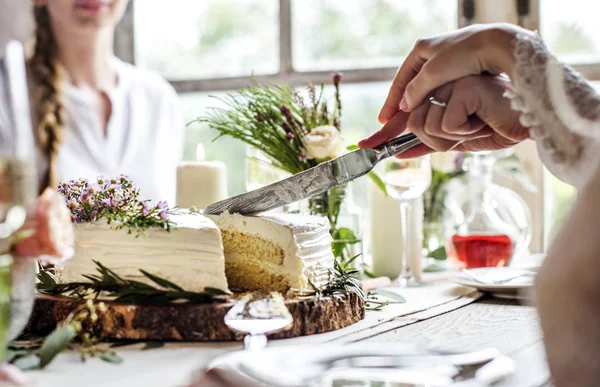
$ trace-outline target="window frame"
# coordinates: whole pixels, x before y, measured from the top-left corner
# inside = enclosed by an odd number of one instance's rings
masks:
[[[247,76],[197,79],[169,81],[178,93],[211,92],[240,89],[252,84],[254,78],[263,83],[286,83],[293,87],[304,85],[308,82],[318,83],[330,81],[332,71],[297,71],[293,65],[292,16],[291,0],[279,0],[279,71],[273,74],[261,75],[255,77]],[[548,175],[539,159],[533,141],[528,141],[516,147],[516,151],[522,160],[526,170],[537,189],[537,193],[527,192],[516,183],[508,187],[518,192],[525,199],[531,211],[533,232],[530,247],[531,252],[542,252],[548,244],[548,235],[551,212],[551,200],[548,190]],[[457,8],[457,27],[462,27],[476,23],[510,22],[532,30],[540,30],[540,0],[516,0],[511,2],[492,0],[456,0]],[[122,20],[116,29],[114,46],[116,55],[124,61],[135,64],[134,14],[136,0],[129,2]],[[361,69],[344,69],[344,83],[352,83],[390,82],[396,74],[397,67],[381,67]],[[589,80],[600,80],[600,63],[596,64],[573,64],[572,66]],[[520,16],[517,10],[518,4],[528,6],[528,13]]]

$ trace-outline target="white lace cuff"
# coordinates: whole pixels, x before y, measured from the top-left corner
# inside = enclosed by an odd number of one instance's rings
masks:
[[[540,36],[536,34],[519,34],[514,43],[514,50],[516,61],[516,69],[512,79],[513,88],[506,91],[505,96],[509,98],[513,109],[521,112],[520,121],[522,125],[530,128],[530,137],[536,141],[542,159],[547,167],[560,178],[581,188],[596,168],[600,159],[595,151],[600,140],[600,98],[584,78],[568,66],[561,64],[545,46]]]

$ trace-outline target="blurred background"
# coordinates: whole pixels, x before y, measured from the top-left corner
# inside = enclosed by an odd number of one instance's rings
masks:
[[[470,23],[506,21],[539,30],[549,47],[563,60],[572,64],[588,78],[600,81],[600,24],[597,20],[600,4],[589,0],[537,0],[523,1],[501,0],[241,0],[132,0],[117,33],[115,44],[117,54],[124,60],[159,73],[171,82],[179,94],[187,123],[203,114],[209,106],[219,106],[219,101],[211,96],[221,96],[252,83],[253,76],[262,83],[285,82],[293,86],[330,81],[332,71],[344,72],[342,88],[343,114],[343,135],[348,146],[378,129],[377,115],[396,70],[417,38],[450,31]],[[564,215],[574,195],[574,190],[546,174],[537,158],[532,144],[523,144],[518,150],[527,172],[537,188],[537,193],[521,192],[532,210],[534,229],[532,249],[539,252],[545,248],[555,226]],[[216,135],[209,128],[194,124],[187,127],[185,158],[194,160],[197,143],[205,144],[207,159],[222,160],[227,164],[230,195],[245,191],[245,147],[241,142],[227,138],[212,142]],[[31,1],[0,0],[0,47],[13,37],[27,42],[32,32]],[[362,206],[367,206],[366,180],[355,184],[356,202]]]

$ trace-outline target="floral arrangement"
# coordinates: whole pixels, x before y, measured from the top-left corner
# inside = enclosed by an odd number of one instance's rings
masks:
[[[153,206],[149,201],[143,201],[139,199],[139,192],[130,178],[124,175],[115,178],[108,179],[100,176],[93,183],[86,179],[73,180],[60,184],[58,190],[67,200],[67,206],[71,214],[71,219],[74,223],[89,222],[103,220],[110,224],[115,224],[118,229],[126,228],[129,233],[141,232],[149,227],[159,227],[169,231],[172,226],[169,217],[170,210],[166,201],[162,201]]]
[[[199,118],[193,122],[207,123],[222,136],[228,136],[236,138],[266,154],[276,167],[291,174],[296,174],[340,155],[342,149],[340,84],[342,77],[340,73],[333,74],[334,98],[335,102],[331,110],[324,95],[324,83],[318,91],[313,84],[308,84],[306,97],[285,85],[274,85],[264,86],[258,83],[253,87],[242,89],[221,99],[227,108],[212,108],[207,116]]]
[[[258,83],[254,86],[242,89],[221,99],[226,108],[212,108],[208,114],[192,122],[206,123],[220,134],[217,139],[224,136],[236,138],[265,154],[275,167],[290,174],[295,174],[342,155],[345,150],[341,133],[341,120],[342,106],[340,92],[341,74],[335,73],[332,79],[334,90],[332,97],[325,98],[325,85],[321,84],[319,89],[309,83],[304,94],[285,85],[271,85],[265,86]],[[347,228],[338,228],[338,222],[343,202],[346,197],[346,186],[340,186],[308,200],[309,214],[327,216],[331,225],[331,232],[335,241],[332,247],[335,256],[347,259],[353,255],[349,249],[350,246],[360,242],[353,231]],[[371,178],[377,178],[370,173]]]

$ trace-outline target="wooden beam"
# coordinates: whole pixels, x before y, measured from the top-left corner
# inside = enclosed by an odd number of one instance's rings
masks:
[[[170,81],[178,93],[186,93],[229,90],[236,90],[254,84],[253,77],[243,76],[245,77],[219,78],[178,81]],[[254,79],[263,84],[276,83],[286,83],[293,87],[302,86],[310,82],[317,84],[322,82],[331,83],[333,71],[317,71],[315,72],[294,72],[255,76]],[[342,71],[344,83],[391,82],[397,70],[396,68],[374,68],[372,69],[366,69]]]
[[[280,73],[288,73],[293,72],[292,34],[292,21],[291,0],[280,0],[279,4],[279,62]]]

